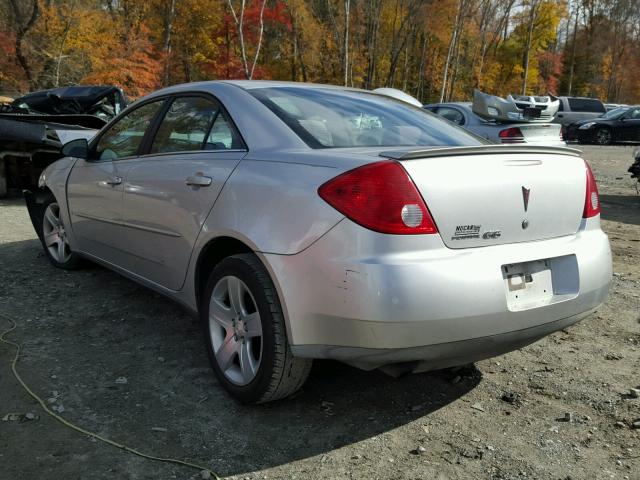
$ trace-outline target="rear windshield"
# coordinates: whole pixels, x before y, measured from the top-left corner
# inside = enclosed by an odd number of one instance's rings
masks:
[[[569,98],[568,100],[571,110],[575,112],[592,112],[605,113],[606,109],[601,101],[596,99],[578,98]]]
[[[484,143],[481,139],[453,125],[422,109],[391,98],[372,93],[323,88],[276,87],[255,89],[248,91],[278,116],[304,141],[312,148],[399,146],[456,146],[479,145]]]

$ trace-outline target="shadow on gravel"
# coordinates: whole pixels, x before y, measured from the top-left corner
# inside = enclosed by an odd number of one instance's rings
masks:
[[[600,199],[602,204],[602,218],[606,220],[619,222],[634,225],[640,225],[640,195],[600,195]]]
[[[209,466],[220,475],[235,475],[272,467],[317,455],[322,463],[322,454],[390,431],[437,410],[465,395],[481,381],[477,369],[467,370],[461,382],[451,384],[452,373],[447,371],[392,378],[377,371],[365,372],[334,362],[317,362],[303,390],[290,399],[267,405],[244,407],[229,398],[216,381],[210,369],[198,324],[177,305],[130,281],[99,267],[69,273],[49,266],[35,240],[0,245],[0,307],[21,321],[13,337],[23,344],[24,355],[19,367],[27,378],[34,379],[32,387],[46,399],[55,390],[65,408],[64,418],[151,454],[194,461]],[[70,433],[56,423],[50,430],[39,432],[41,445],[57,444]],[[90,444],[95,469],[108,460],[99,457],[112,447]],[[374,457],[384,454],[383,444],[366,455]],[[34,439],[23,438],[16,446],[33,445]],[[71,463],[66,466],[70,477],[78,474]],[[35,450],[34,455],[45,456],[51,452]],[[25,459],[24,474],[31,468]]]

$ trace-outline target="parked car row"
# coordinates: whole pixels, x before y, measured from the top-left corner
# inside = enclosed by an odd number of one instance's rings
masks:
[[[474,102],[451,102],[424,105],[424,108],[494,143],[509,144],[526,144],[555,146],[565,144],[565,141],[606,145],[623,142],[640,143],[640,106],[604,104],[598,99],[575,97],[540,97],[508,96],[506,100],[477,91],[474,94]],[[506,110],[511,102],[513,111],[500,111],[501,107]]]
[[[619,142],[640,142],[640,106],[619,107],[609,111],[601,116],[575,122],[567,126],[564,137],[568,140],[573,140],[583,143],[594,143],[602,145],[607,145]]]
[[[509,144],[526,144],[552,146],[564,146],[560,125],[551,123],[505,123],[484,119],[473,112],[471,103],[453,103],[431,104],[425,106],[426,109],[494,143]]]

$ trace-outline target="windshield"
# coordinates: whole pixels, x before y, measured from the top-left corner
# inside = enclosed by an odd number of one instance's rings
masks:
[[[313,148],[400,146],[454,146],[479,145],[483,143],[479,138],[453,125],[422,109],[394,99],[373,93],[324,88],[276,87],[250,90],[250,93],[270,109],[281,119],[304,141]]]
[[[618,107],[609,111],[605,114],[600,117],[600,118],[613,119],[617,118],[624,114],[628,109],[628,107]]]

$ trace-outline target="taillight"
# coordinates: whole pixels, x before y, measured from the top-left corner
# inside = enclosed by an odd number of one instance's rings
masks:
[[[368,229],[387,234],[436,234],[437,229],[425,203],[408,174],[397,161],[381,161],[350,170],[324,183],[318,190],[320,197],[337,210],[353,221]]]
[[[564,139],[562,129],[560,129],[559,137],[560,141],[563,141]]]
[[[504,129],[499,132],[499,136],[502,143],[525,143],[524,136],[522,132],[519,128],[515,127],[509,127],[511,128]]]
[[[598,190],[594,175],[588,163],[585,160],[586,178],[586,192],[585,203],[583,213],[583,218],[589,218],[600,214],[601,209]]]

